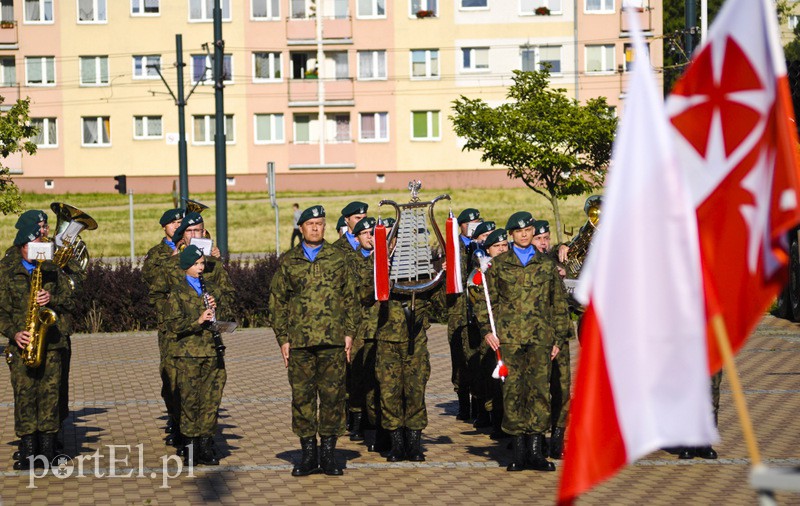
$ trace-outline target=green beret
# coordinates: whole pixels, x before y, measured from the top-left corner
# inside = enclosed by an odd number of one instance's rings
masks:
[[[353,234],[357,236],[361,232],[365,230],[369,230],[374,228],[376,224],[376,219],[371,217],[365,217],[357,222],[353,230]]]
[[[492,221],[486,221],[481,223],[477,226],[472,235],[474,239],[485,233],[490,232],[496,229],[496,224]]]
[[[24,224],[18,231],[14,240],[14,246],[20,247],[42,236],[38,222],[34,223]]]
[[[388,217],[390,218],[386,218],[379,220],[381,224],[383,224],[387,229],[391,229],[397,220],[394,218]]]
[[[337,230],[341,230],[342,228],[346,227],[345,217],[341,215],[337,222],[336,227]]]
[[[188,212],[183,218],[180,225],[176,230],[173,236],[173,241],[176,242],[180,240],[184,234],[187,228],[194,225],[199,224],[204,222],[202,217],[200,213],[194,212]]]
[[[545,220],[537,220],[533,222],[534,232],[534,236],[536,236],[549,232],[549,222]]]
[[[29,224],[37,224],[43,221],[46,223],[48,221],[47,214],[40,210],[29,210],[22,213],[15,224],[15,228],[19,230],[20,229]]]
[[[186,270],[193,266],[198,259],[203,257],[203,251],[195,245],[189,245],[180,253],[179,260],[180,265],[181,269]]]
[[[172,222],[178,220],[183,220],[185,212],[183,208],[173,208],[165,211],[159,221],[160,225],[163,227]]]
[[[530,212],[524,211],[520,211],[512,214],[507,223],[506,228],[509,232],[513,230],[518,229],[526,228],[533,225],[535,221],[533,217]]]
[[[300,225],[307,221],[311,219],[324,217],[326,216],[324,207],[321,205],[316,205],[308,208],[303,211],[300,216],[297,223]]]
[[[358,201],[353,201],[344,207],[341,212],[342,216],[347,217],[356,214],[366,214],[368,209],[368,204]]]
[[[498,228],[491,232],[484,242],[482,246],[486,249],[497,243],[508,240],[506,230],[502,228]]]
[[[458,216],[457,221],[459,225],[472,221],[480,219],[480,211],[474,208],[467,208],[462,211]]]

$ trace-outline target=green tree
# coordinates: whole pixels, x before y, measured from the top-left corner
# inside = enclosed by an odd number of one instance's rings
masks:
[[[12,180],[9,169],[3,162],[11,154],[21,152],[32,155],[36,153],[37,147],[30,139],[37,134],[37,129],[30,124],[29,111],[30,99],[18,99],[8,110],[0,111],[0,211],[5,215],[21,211],[22,205],[20,192],[18,187]],[[4,97],[0,97],[0,104],[4,103]]]
[[[616,121],[612,110],[607,104],[605,98],[591,99],[584,105],[568,97],[564,89],[549,88],[549,70],[532,72],[514,71],[513,82],[507,94],[508,102],[493,108],[480,99],[472,99],[462,96],[454,102],[454,115],[450,116],[456,134],[466,140],[463,150],[482,150],[481,160],[506,167],[510,178],[521,180],[531,189],[549,200],[554,212],[558,241],[562,240],[562,223],[557,200],[585,193],[602,186],[610,156]]]

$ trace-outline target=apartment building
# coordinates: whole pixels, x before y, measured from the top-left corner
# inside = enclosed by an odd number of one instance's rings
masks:
[[[405,186],[412,177],[422,179],[428,187],[510,186],[504,170],[481,162],[479,153],[464,152],[449,120],[453,100],[463,95],[497,104],[503,101],[514,70],[532,70],[546,62],[551,66],[552,84],[581,99],[603,95],[616,105],[621,99],[626,30],[620,12],[621,0],[222,0],[228,190],[264,191],[267,161],[276,163],[279,189],[362,189]],[[213,51],[212,0],[0,0],[0,94],[9,102],[29,96],[33,121],[40,129],[37,155],[7,158],[16,182],[26,191],[113,191],[114,175],[125,174],[134,192],[169,192],[178,172],[178,110],[158,72],[175,93],[177,76],[175,34],[182,34],[185,94],[192,90],[186,108],[190,192],[207,191],[214,188],[214,90],[210,67]],[[660,8],[642,0],[641,16],[649,19],[649,35],[656,39],[661,29]],[[653,65],[660,66],[660,46],[652,42]]]

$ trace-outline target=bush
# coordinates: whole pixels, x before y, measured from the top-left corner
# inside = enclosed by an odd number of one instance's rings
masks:
[[[279,258],[273,254],[269,256],[248,262],[238,260],[230,262],[227,268],[229,275],[237,293],[236,297],[235,310],[240,326],[245,327],[262,327],[267,326],[268,318],[268,301],[271,282],[279,264]]]

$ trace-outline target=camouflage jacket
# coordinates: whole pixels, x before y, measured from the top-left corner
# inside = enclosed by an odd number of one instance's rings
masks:
[[[10,253],[10,261],[0,276],[0,332],[12,342],[16,333],[26,329],[26,323],[30,293],[31,276],[21,263],[22,258],[18,249]],[[58,316],[57,324],[50,328],[46,336],[46,348],[50,350],[64,348],[68,345],[65,336],[71,335],[73,315],[76,309],[74,294],[63,271],[50,261],[42,263],[42,288],[50,292],[51,299],[46,307],[53,310]]]
[[[148,287],[152,287],[160,271],[164,264],[170,257],[175,256],[173,250],[162,239],[159,243],[151,248],[146,255],[142,267],[142,274],[143,280],[147,283]]]
[[[150,288],[149,301],[156,309],[157,314],[164,314],[159,310],[169,296],[173,286],[185,281],[185,271],[179,266],[179,255],[171,255],[162,262],[160,268],[156,270]],[[214,257],[205,256],[205,270],[203,275],[207,284],[217,287],[219,294],[217,301],[221,307],[233,309],[235,302],[235,290],[222,261]],[[168,249],[170,247],[163,245]]]
[[[324,242],[313,263],[306,258],[302,247],[294,248],[283,255],[272,281],[269,300],[270,321],[279,345],[289,342],[293,348],[301,348],[322,345],[344,346],[344,336],[355,336],[355,316],[352,311],[355,289],[352,261],[339,249],[328,242]]]
[[[465,293],[459,294],[446,294],[448,318],[448,326],[452,328],[467,325],[469,321],[468,315],[468,311],[471,311],[471,305]],[[467,280],[470,273],[469,266],[471,261],[468,257],[466,248],[459,236],[458,241],[460,252],[462,281],[465,287],[467,286]]]
[[[169,295],[165,303],[161,304],[159,308],[159,320],[163,322],[164,334],[170,341],[171,356],[181,357],[215,357],[216,353],[212,333],[207,326],[198,323],[198,319],[205,309],[204,300],[186,281],[185,275],[181,278],[175,277],[171,278]],[[226,320],[226,312],[220,301],[224,299],[219,288],[206,278],[206,290],[217,300],[217,308],[216,313],[219,320]]]
[[[484,275],[484,280],[487,284],[499,340],[503,344],[542,344],[548,346],[555,345],[562,347],[569,336],[571,329],[565,289],[553,259],[546,255],[536,254],[524,268],[512,249],[494,258],[491,266]],[[475,305],[476,315],[483,336],[491,332],[491,328],[485,299],[481,297]]]
[[[346,257],[351,261],[358,260],[362,255],[358,254],[357,256],[353,254],[358,253],[358,249],[354,249],[347,239],[344,233],[342,236],[331,244],[340,249],[349,256]]]
[[[63,269],[64,272],[72,282],[70,286],[74,286],[74,291],[79,294],[82,291],[87,275],[86,271],[81,269],[77,261],[73,258],[71,258]],[[6,251],[2,259],[0,259],[0,271],[14,265],[18,260],[19,255],[17,247],[11,246]]]

